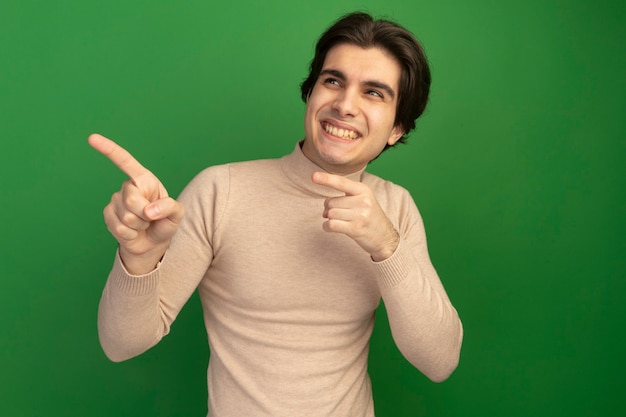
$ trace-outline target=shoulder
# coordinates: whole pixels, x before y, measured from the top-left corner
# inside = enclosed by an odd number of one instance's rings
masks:
[[[278,169],[278,159],[263,159],[228,163],[208,167],[199,172],[187,185],[181,194],[182,199],[192,195],[204,198],[210,198],[216,194],[228,194],[230,189],[234,186],[239,187],[248,183],[252,183],[268,177]]]
[[[199,172],[192,180],[189,185],[201,184],[205,185],[212,184],[221,184],[230,181],[231,177],[236,176],[242,176],[253,174],[259,175],[265,171],[272,170],[277,164],[275,159],[265,159],[263,160],[255,160],[235,162],[208,167]]]
[[[362,177],[362,182],[369,186],[381,207],[395,226],[402,232],[413,229],[414,225],[421,225],[422,221],[420,213],[414,200],[409,191],[404,187],[369,173],[365,172]]]
[[[377,197],[378,198],[386,197],[395,201],[409,199],[407,200],[413,201],[411,196],[408,190],[402,186],[365,171],[362,176],[362,182],[369,186]]]

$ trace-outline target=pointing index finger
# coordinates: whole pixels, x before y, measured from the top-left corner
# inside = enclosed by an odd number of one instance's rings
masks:
[[[324,172],[315,172],[312,176],[312,182],[329,187],[346,194],[347,195],[356,195],[362,193],[362,184],[339,175],[332,174]]]
[[[99,134],[91,134],[88,139],[89,144],[96,150],[108,158],[122,171],[129,176],[131,180],[135,181],[135,179],[149,171],[134,158],[130,153],[113,141]]]

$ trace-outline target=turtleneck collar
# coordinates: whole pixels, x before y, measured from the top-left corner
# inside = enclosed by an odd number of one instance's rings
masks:
[[[302,142],[298,142],[295,147],[294,152],[281,158],[281,167],[284,173],[293,184],[297,187],[308,193],[318,196],[325,197],[334,197],[343,195],[343,193],[328,187],[313,183],[311,177],[314,172],[326,172],[325,170],[314,163],[306,157],[301,148]],[[343,176],[354,181],[360,182],[364,168],[356,172]]]

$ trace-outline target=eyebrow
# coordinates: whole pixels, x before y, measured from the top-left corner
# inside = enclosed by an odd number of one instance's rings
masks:
[[[361,84],[366,87],[377,88],[385,91],[389,95],[391,99],[395,99],[395,92],[390,86],[385,83],[379,81],[373,80],[366,80]],[[343,72],[335,69],[324,69],[320,72],[319,76],[327,75],[331,75],[343,81],[347,79]]]

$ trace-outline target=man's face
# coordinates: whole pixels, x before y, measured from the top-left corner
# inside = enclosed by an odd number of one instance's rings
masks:
[[[403,132],[400,126],[394,126],[401,67],[395,58],[378,48],[365,49],[351,44],[339,44],[329,50],[319,76],[307,101],[305,116],[305,132],[306,136],[303,146],[303,152],[312,161],[329,172],[337,174],[348,174],[362,169],[383,150],[386,144],[393,145],[401,136]]]

